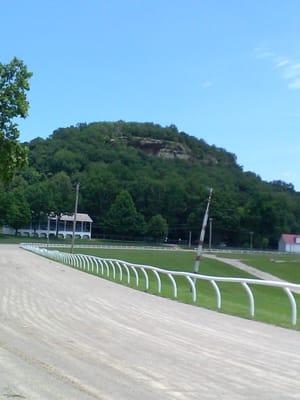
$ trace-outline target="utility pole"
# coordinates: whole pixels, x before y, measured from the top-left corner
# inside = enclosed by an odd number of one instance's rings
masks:
[[[71,253],[73,253],[74,249],[75,234],[76,226],[76,221],[78,205],[79,189],[80,185],[81,184],[77,183],[76,187],[76,191],[75,208],[74,212],[73,227],[72,241],[71,248]]]
[[[47,227],[47,246],[49,249],[49,243],[50,227],[50,216],[48,213],[47,218],[48,216]]]
[[[197,274],[199,271],[200,263],[203,250],[203,245],[205,234],[208,218],[210,204],[212,196],[213,188],[210,188],[210,190],[206,209],[203,220],[202,227],[199,240],[199,244],[198,246],[196,260],[195,260],[193,272]]]
[[[213,218],[209,218],[209,228],[210,226],[209,233],[209,249],[211,252],[212,242],[212,224]]]
[[[188,245],[190,249],[191,247],[191,243],[192,235],[192,231],[189,231],[189,240]]]

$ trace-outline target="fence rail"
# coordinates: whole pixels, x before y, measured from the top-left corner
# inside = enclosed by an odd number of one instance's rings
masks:
[[[113,245],[105,244],[101,245],[99,244],[95,245],[83,244],[74,244],[74,248],[109,249],[130,249],[151,250],[174,251],[182,250],[175,246],[158,246],[142,245],[144,246],[136,245],[123,245],[111,244]],[[20,245],[21,247],[28,246],[43,248],[71,248],[71,244],[59,243],[33,243],[27,242],[29,243],[21,243]]]
[[[82,254],[73,254],[61,252],[57,250],[49,250],[43,246],[41,248],[38,243],[33,244],[25,243],[19,245],[24,249],[84,271],[110,278],[114,280],[124,281],[124,274],[127,283],[130,284],[133,279],[137,288],[140,286],[139,271],[144,275],[146,290],[149,290],[149,277],[148,272],[152,271],[156,279],[157,285],[157,292],[161,294],[162,288],[162,276],[166,276],[169,280],[172,287],[173,297],[177,299],[178,291],[178,285],[175,278],[182,277],[186,279],[190,287],[193,302],[197,302],[197,280],[208,281],[213,287],[216,297],[216,306],[219,311],[222,306],[222,296],[218,283],[223,282],[240,284],[244,289],[248,297],[249,305],[249,313],[252,318],[255,314],[255,298],[250,285],[257,285],[282,288],[289,300],[291,309],[291,324],[295,326],[297,323],[297,304],[292,290],[300,290],[300,284],[295,284],[287,282],[242,278],[222,277],[203,275],[193,273],[177,271],[173,271],[142,264],[136,264],[121,260],[109,258],[103,258]],[[89,245],[85,248],[93,248],[97,246]],[[62,245],[58,247],[66,247],[69,245]]]
[[[85,244],[75,243],[74,248],[117,249],[129,249],[150,250],[173,251],[191,251],[193,252],[197,250],[197,248],[191,247],[185,247],[174,244],[174,245],[169,244],[164,244],[160,246],[146,245],[135,245],[113,244]],[[267,250],[232,248],[226,248],[222,249],[218,248],[203,248],[204,253],[237,254],[259,254],[278,255],[285,256],[293,254],[298,254],[291,252],[284,252],[276,250]],[[19,245],[28,245],[46,248],[70,248],[72,244],[59,243],[35,242],[26,242]]]

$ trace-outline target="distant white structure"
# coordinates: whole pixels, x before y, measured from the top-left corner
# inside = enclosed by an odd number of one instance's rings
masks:
[[[23,236],[32,237],[43,237],[45,238],[49,236],[54,235],[58,232],[58,236],[62,238],[71,238],[73,233],[74,214],[66,215],[68,214],[62,214],[59,219],[57,216],[50,215],[49,219],[49,226],[48,221],[41,222],[35,229],[30,223],[30,226],[26,228],[22,228],[18,230],[19,235]],[[76,218],[76,222],[75,237],[83,239],[91,239],[91,235],[92,225],[93,221],[88,214],[81,213],[77,213]],[[7,227],[3,228],[3,233],[14,234],[14,229]],[[50,230],[48,232],[48,225]]]
[[[282,234],[279,241],[278,246],[278,250],[283,252],[300,253],[300,235],[292,234]]]

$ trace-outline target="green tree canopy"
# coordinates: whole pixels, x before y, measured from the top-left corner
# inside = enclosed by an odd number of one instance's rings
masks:
[[[26,97],[26,93],[29,89],[29,79],[32,74],[28,71],[26,66],[21,60],[14,58],[10,63],[6,64],[0,63],[0,177],[3,181],[7,181],[11,180],[16,168],[21,167],[26,163],[27,155],[27,149],[18,142],[19,134],[18,126],[13,119],[18,117],[23,118],[27,116],[29,105]]]
[[[8,207],[6,217],[6,221],[10,226],[14,228],[17,234],[18,229],[22,228],[28,224],[30,220],[30,209],[28,204],[21,190],[16,190],[9,193],[8,196]]]
[[[57,129],[50,137],[45,139],[37,138],[29,143],[29,166],[16,174],[11,184],[0,187],[4,193],[22,187],[32,212],[32,216],[37,218],[44,213],[51,211],[57,213],[72,212],[74,207],[74,182],[81,182],[79,211],[88,213],[95,222],[93,226],[95,234],[103,234],[104,222],[107,222],[104,233],[128,237],[137,236],[140,227],[144,227],[144,219],[149,222],[153,216],[160,215],[168,222],[168,236],[170,240],[188,240],[190,230],[194,239],[198,240],[208,196],[207,186],[214,188],[209,217],[213,219],[212,224],[212,234],[213,244],[225,243],[229,246],[249,246],[249,232],[253,232],[253,246],[262,247],[268,246],[275,247],[282,232],[300,233],[300,193],[295,191],[291,185],[280,181],[268,183],[252,172],[245,172],[237,163],[234,155],[177,130],[174,126],[163,127],[154,123],[117,122],[98,122]],[[116,201],[117,195],[125,190],[132,200],[118,209],[111,207]],[[0,210],[0,219],[4,220],[6,209],[4,197]],[[208,240],[209,225],[205,239]]]
[[[148,224],[148,234],[153,238],[156,240],[160,240],[164,239],[167,235],[168,231],[168,225],[166,220],[159,214],[154,216],[150,219],[150,220]]]
[[[124,190],[119,193],[111,207],[109,211],[105,220],[105,228],[112,233],[120,235],[129,236],[137,235],[144,233],[145,229],[145,223],[144,218],[141,214],[137,212],[135,205],[129,192]]]

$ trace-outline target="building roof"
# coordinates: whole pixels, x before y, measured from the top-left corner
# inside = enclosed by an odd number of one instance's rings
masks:
[[[285,244],[294,244],[300,240],[300,235],[294,234],[283,234],[282,233],[281,238]],[[297,241],[295,240],[298,239]]]
[[[82,213],[77,213],[76,216],[76,221],[79,222],[93,222],[93,221],[88,214]],[[62,221],[74,221],[74,214],[68,215],[64,214],[66,215],[62,215],[60,219]]]

